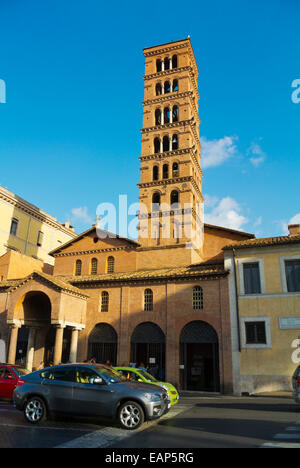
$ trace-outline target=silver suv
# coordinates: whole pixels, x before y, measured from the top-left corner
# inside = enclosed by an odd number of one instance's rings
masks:
[[[127,381],[122,375],[113,369],[103,365],[93,364],[68,364],[48,368],[26,375],[19,381],[14,393],[14,404],[17,409],[24,411],[25,417],[30,423],[36,424],[46,419],[49,413],[70,413],[74,415],[95,416],[117,419],[122,427],[129,430],[137,429],[144,421],[158,418],[167,412],[171,406],[168,394],[163,388],[152,385]]]

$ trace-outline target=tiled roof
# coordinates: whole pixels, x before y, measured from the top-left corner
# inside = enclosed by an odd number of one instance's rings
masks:
[[[251,239],[243,241],[238,241],[227,245],[223,247],[223,250],[233,249],[231,248],[240,249],[254,247],[260,247],[275,246],[282,245],[295,244],[300,243],[300,234],[289,236],[283,236],[264,238],[259,238]]]
[[[172,279],[191,279],[194,277],[209,278],[228,275],[222,264],[216,265],[210,265],[204,264],[202,265],[193,265],[185,267],[179,267],[147,270],[143,270],[128,272],[95,275],[73,276],[64,276],[60,277],[63,281],[68,282],[74,285],[77,284],[89,283],[106,282],[140,281],[147,280]]]
[[[0,283],[0,290],[7,290],[12,291],[16,289],[29,281],[33,279],[40,279],[45,281],[64,291],[68,291],[81,296],[88,297],[83,291],[77,288],[68,282],[65,282],[62,278],[55,276],[49,275],[39,271],[35,271],[23,279],[11,280],[7,280]]]

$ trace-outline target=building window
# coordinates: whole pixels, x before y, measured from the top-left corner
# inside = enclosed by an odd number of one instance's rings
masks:
[[[161,125],[161,113],[162,113],[160,109],[156,109],[155,114],[155,125]]]
[[[252,322],[248,321],[250,322],[245,322],[246,344],[249,345],[262,345],[267,344],[266,329],[266,325],[264,321]]]
[[[155,154],[160,153],[161,149],[161,143],[159,138],[157,136],[154,140],[154,152]]]
[[[41,247],[43,243],[44,235],[45,234],[41,231],[38,231],[37,243],[38,244],[36,245]]]
[[[76,263],[75,270],[75,274],[76,276],[80,276],[82,271],[82,262],[81,260],[77,260]]]
[[[286,260],[285,263],[285,268],[287,287],[287,291],[290,292],[300,292],[300,259],[296,259],[294,260]]]
[[[156,86],[156,96],[162,95],[162,87],[161,83],[157,83]]]
[[[172,69],[177,68],[178,66],[178,60],[177,55],[173,55],[172,60]]]
[[[171,193],[170,197],[170,201],[171,207],[177,206],[179,203],[179,192],[177,190],[173,190]]]
[[[11,223],[10,234],[14,236],[18,235],[17,234],[17,231],[19,222],[18,219],[14,218],[13,218]]]
[[[160,209],[160,194],[159,192],[155,192],[152,197],[152,211],[159,211]]]
[[[163,179],[168,179],[169,177],[169,166],[168,164],[164,164],[163,167]]]
[[[193,289],[193,310],[199,310],[203,309],[203,291],[201,287],[199,286],[195,286]]]
[[[162,63],[161,59],[158,59],[156,62],[156,70],[157,72],[161,72],[162,70]]]
[[[114,273],[114,270],[115,260],[113,256],[109,256],[111,257],[108,257],[107,262],[107,273]]]
[[[103,291],[101,295],[101,312],[108,312],[109,306],[109,293],[107,291]]]
[[[97,275],[98,271],[98,260],[96,258],[92,258],[91,263],[91,274],[93,275]]]
[[[172,169],[173,177],[178,177],[179,173],[179,166],[177,162],[173,163]]]
[[[260,278],[259,263],[257,262],[253,262],[249,263],[244,263],[243,265],[244,287],[244,293],[247,294],[260,294],[261,292],[261,285]]]
[[[159,179],[159,167],[157,166],[153,166],[153,180],[155,181]]]
[[[153,309],[153,293],[151,289],[146,289],[144,293],[144,311],[152,311]]]

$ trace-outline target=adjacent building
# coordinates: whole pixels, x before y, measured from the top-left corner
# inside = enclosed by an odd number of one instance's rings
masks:
[[[225,259],[225,269],[229,271],[229,287],[232,339],[234,392],[239,393],[256,393],[266,391],[291,390],[291,378],[300,358],[300,225],[294,225],[289,226],[290,234],[286,236],[246,240],[229,244],[223,248]]]

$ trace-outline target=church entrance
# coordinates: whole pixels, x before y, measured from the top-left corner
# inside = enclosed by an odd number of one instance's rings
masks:
[[[219,361],[218,342],[218,338],[214,328],[207,323],[202,321],[194,321],[186,325],[181,332],[180,341],[181,377],[181,388],[185,390],[201,391],[216,392],[220,391]]]
[[[131,362],[135,363],[138,365],[142,363],[149,366],[153,375],[160,380],[164,380],[165,376],[165,335],[159,326],[151,322],[146,322],[137,326],[132,334],[131,343]]]
[[[118,340],[117,333],[111,325],[104,323],[100,323],[95,326],[89,337],[88,354],[89,359],[95,358],[97,363],[104,363],[109,360],[113,366],[117,364],[117,352]]]

